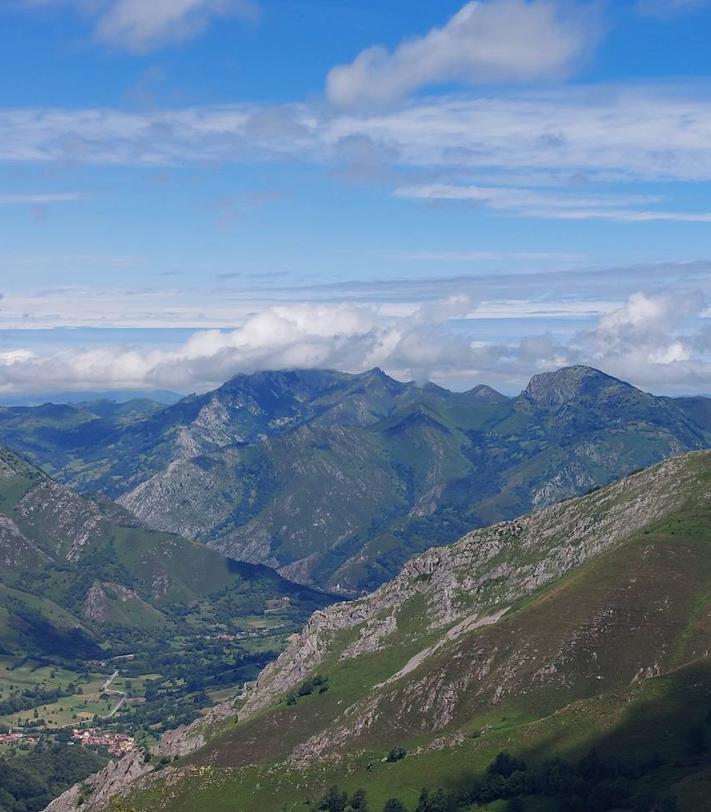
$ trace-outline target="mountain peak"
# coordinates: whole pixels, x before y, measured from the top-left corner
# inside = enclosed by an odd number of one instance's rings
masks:
[[[376,378],[392,380],[383,370],[382,368],[376,366],[360,374],[364,377],[374,377]]]
[[[467,400],[485,404],[491,404],[502,403],[508,400],[506,396],[486,384],[481,384],[474,387],[470,390],[464,393]]]
[[[578,365],[536,375],[532,378],[522,397],[538,406],[547,407],[556,407],[572,401],[584,396],[591,397],[597,397],[602,391],[614,388],[634,388],[629,384],[625,383],[594,368],[582,365]]]
[[[239,373],[220,387],[216,392],[248,391],[254,393],[260,392],[273,394],[278,392],[296,397],[314,397],[336,386],[344,385],[351,376],[334,370],[288,368],[277,370],[260,370],[249,373]]]
[[[403,386],[390,376],[379,367],[375,367],[373,368],[361,373],[356,376],[360,379],[368,381],[375,381],[389,386],[394,384],[398,386]]]

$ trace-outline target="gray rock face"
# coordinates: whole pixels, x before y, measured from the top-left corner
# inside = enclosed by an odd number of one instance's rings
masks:
[[[209,709],[206,713],[189,725],[185,725],[165,733],[154,748],[154,754],[161,756],[185,756],[203,746],[206,742],[206,733],[218,723],[235,715],[235,709],[233,704],[226,702]]]
[[[99,623],[106,623],[111,621],[111,606],[113,600],[124,604],[130,601],[140,601],[138,594],[134,591],[122,585],[113,583],[102,583],[97,581],[90,588],[84,601],[82,609],[84,618]],[[111,591],[112,597],[107,593],[107,589]]]
[[[526,400],[540,407],[549,408],[557,408],[583,397],[597,398],[605,391],[610,395],[637,391],[630,385],[596,370],[585,366],[576,366],[534,376],[522,395]]]
[[[68,561],[75,561],[80,557],[82,550],[98,536],[106,522],[105,517],[97,505],[78,496],[67,488],[48,478],[43,478],[38,486],[29,491],[19,502],[16,508],[18,515],[29,525],[41,525],[46,538],[53,543],[53,548],[46,551],[55,558],[63,558]]]
[[[144,763],[142,757],[135,755],[128,755],[119,761],[110,763],[101,771],[90,777],[84,783],[75,785],[49,804],[43,812],[93,812],[104,809],[112,798],[122,794],[130,788],[134,788],[139,779],[151,772],[152,767]]]
[[[0,560],[6,567],[15,568],[22,566],[38,566],[49,558],[40,549],[23,535],[17,525],[10,517],[0,516]]]

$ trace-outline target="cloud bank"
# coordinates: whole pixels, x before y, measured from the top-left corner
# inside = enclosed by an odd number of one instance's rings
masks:
[[[711,212],[687,212],[641,209],[641,205],[659,203],[660,197],[636,195],[586,195],[509,187],[492,187],[439,184],[430,184],[421,186],[399,188],[395,192],[396,197],[431,202],[446,201],[472,204],[496,211],[509,212],[524,216],[543,219],[574,220],[596,219],[629,222],[642,222],[662,221],[711,223]]]
[[[0,394],[55,389],[168,388],[188,391],[213,387],[240,371],[291,368],[335,368],[355,372],[378,366],[400,379],[432,380],[463,389],[483,381],[513,392],[534,373],[577,363],[589,364],[656,391],[706,391],[711,370],[711,338],[706,317],[707,300],[700,292],[691,290],[685,293],[633,293],[624,303],[600,313],[590,328],[580,329],[564,342],[549,333],[526,335],[516,340],[481,341],[475,320],[466,331],[456,328],[477,314],[477,304],[464,293],[407,306],[342,303],[294,303],[262,308],[246,316],[235,330],[198,330],[182,345],[169,349],[119,345],[39,351],[23,348],[0,350]]]
[[[681,208],[675,197],[683,184],[711,181],[711,86],[686,84],[597,88],[573,87],[547,91],[503,92],[499,95],[428,98],[387,112],[339,112],[317,105],[231,105],[132,113],[115,109],[14,109],[0,111],[0,162],[134,167],[211,166],[223,163],[284,162],[318,166],[341,173],[350,180],[375,180],[393,185],[396,196],[422,202],[445,201],[479,205],[496,212],[551,219],[599,219],[633,222],[670,221],[709,223],[709,209]],[[662,193],[629,194],[633,184],[663,184]]]
[[[390,165],[465,171],[496,168],[502,172],[549,173],[549,178],[579,171],[608,180],[711,180],[711,85],[666,84],[644,86],[572,87],[546,91],[507,92],[496,95],[427,98],[393,111],[378,113],[339,113],[314,105],[224,105],[146,112],[130,112],[114,109],[67,110],[44,108],[0,110],[0,161],[125,166],[175,166],[263,160],[290,160],[318,164],[336,164],[353,151],[354,140]]]

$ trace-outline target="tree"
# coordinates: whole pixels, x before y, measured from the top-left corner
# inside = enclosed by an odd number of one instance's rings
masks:
[[[393,763],[403,759],[406,755],[406,751],[403,747],[395,746],[389,752],[386,757],[386,761]]]
[[[442,789],[438,790],[434,795],[430,795],[429,790],[423,789],[421,793],[419,802],[415,812],[450,812],[455,808],[451,805]]]
[[[506,812],[524,812],[524,806],[523,802],[520,797],[511,798],[506,808]]]
[[[390,798],[385,804],[383,808],[383,812],[407,812],[406,808],[402,802],[399,798]]]
[[[357,812],[369,812],[369,808],[367,800],[367,794],[365,789],[359,788],[354,793],[350,801],[350,808]]]
[[[348,804],[348,797],[346,793],[341,790],[338,786],[332,786],[319,804],[318,809],[328,812],[344,812]]]
[[[696,725],[689,729],[687,736],[687,746],[690,753],[694,755],[698,755],[706,752],[708,749],[705,732],[702,726]]]
[[[522,760],[517,759],[507,752],[503,751],[498,754],[493,762],[489,765],[488,770],[489,774],[494,775],[500,775],[508,779],[514,772],[526,770],[526,764]]]

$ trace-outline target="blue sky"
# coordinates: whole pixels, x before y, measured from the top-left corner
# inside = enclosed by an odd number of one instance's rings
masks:
[[[9,0],[0,10],[0,395],[54,389],[207,388],[240,370],[290,366],[332,366],[354,371],[378,364],[398,378],[431,379],[460,389],[485,381],[513,393],[537,372],[570,363],[590,363],[656,392],[711,392],[711,273],[711,80],[708,63],[711,5],[703,0],[406,2],[260,0]]]

